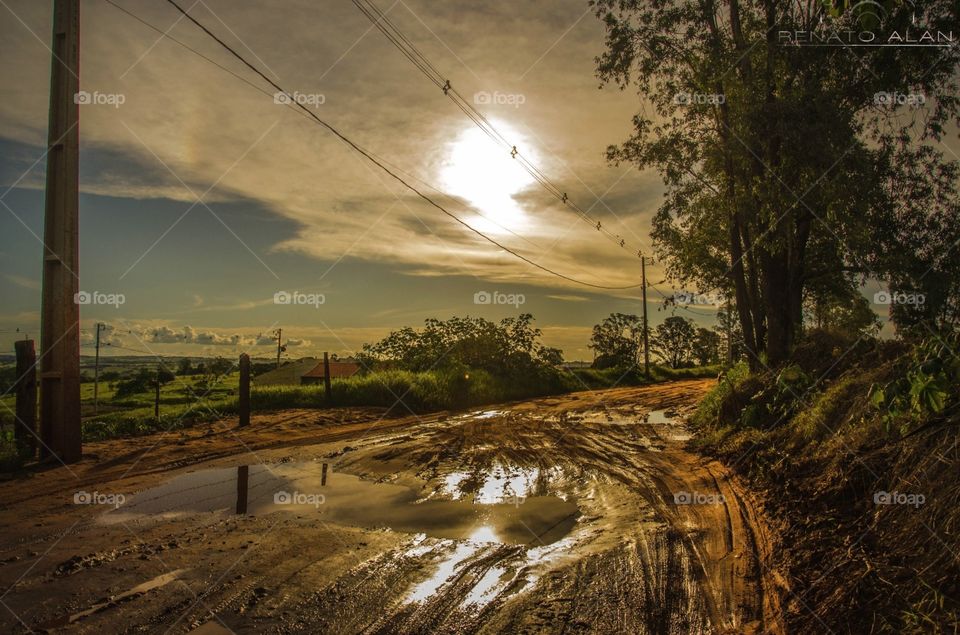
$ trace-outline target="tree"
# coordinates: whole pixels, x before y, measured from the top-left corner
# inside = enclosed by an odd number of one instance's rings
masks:
[[[218,356],[207,365],[207,373],[215,377],[219,377],[230,373],[234,367],[234,363],[222,357]]]
[[[694,323],[689,319],[677,316],[670,316],[651,333],[651,350],[672,368],[679,368],[689,362],[693,354],[696,334]]]
[[[772,365],[783,362],[802,332],[805,289],[821,281],[852,283],[869,275],[889,280],[901,290],[920,289],[934,297],[923,306],[895,307],[891,314],[900,325],[919,320],[945,321],[960,315],[960,257],[945,257],[958,237],[957,162],[946,159],[940,146],[949,124],[960,116],[957,86],[958,47],[867,47],[853,60],[847,47],[797,46],[783,40],[783,34],[861,32],[861,11],[827,11],[826,3],[806,1],[678,0],[592,0],[606,28],[606,51],[597,59],[600,80],[624,88],[632,84],[653,107],[635,116],[633,135],[622,145],[608,149],[609,160],[658,169],[667,187],[666,199],[655,217],[653,238],[671,278],[728,294],[734,299],[748,360],[756,368],[763,351]],[[932,0],[926,3],[889,3],[878,30],[952,31],[960,13],[956,0]],[[923,95],[928,107],[918,109],[883,97],[898,94]]]
[[[184,356],[178,363],[177,370],[177,374],[182,376],[189,375],[193,374],[193,367],[190,358]]]
[[[469,368],[485,370],[495,375],[519,377],[560,365],[562,361],[562,352],[558,349],[547,347],[540,343],[541,331],[533,326],[533,315],[523,314],[495,323],[481,318],[453,317],[448,320],[427,319],[424,328],[419,330],[408,327],[390,333],[387,337],[373,344],[365,344],[356,358],[364,369],[393,368],[415,371],[444,370]]]
[[[638,316],[630,314],[612,313],[599,324],[594,325],[589,347],[596,352],[595,367],[600,368],[612,367],[631,368],[637,364],[642,342],[643,322]]]
[[[692,355],[699,365],[704,366],[718,363],[721,355],[721,336],[715,331],[703,328],[697,328],[692,347]]]
[[[138,371],[127,378],[116,382],[114,399],[122,399],[132,395],[144,393],[155,390],[156,386],[158,382],[162,385],[174,380],[175,376],[169,370],[162,368],[158,370],[154,370],[149,368],[140,368]]]

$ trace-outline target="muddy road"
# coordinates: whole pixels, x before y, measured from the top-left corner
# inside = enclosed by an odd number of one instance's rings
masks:
[[[722,467],[686,452],[683,419],[713,382],[692,380],[646,387],[586,392],[466,412],[390,418],[375,410],[289,411],[256,416],[249,428],[237,429],[235,419],[145,438],[89,444],[83,462],[0,483],[0,628],[1,632],[174,633],[781,633],[775,580],[765,565],[770,546],[752,504]]]

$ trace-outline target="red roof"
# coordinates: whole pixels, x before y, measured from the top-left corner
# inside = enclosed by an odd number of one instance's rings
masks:
[[[349,377],[357,373],[360,368],[359,364],[352,362],[329,361],[330,373],[330,378],[336,378]],[[321,362],[311,370],[303,375],[303,377],[318,378],[322,378],[325,376],[324,367],[324,363]]]

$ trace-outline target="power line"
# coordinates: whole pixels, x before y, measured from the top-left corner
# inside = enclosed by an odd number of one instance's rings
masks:
[[[612,240],[622,248],[631,250],[622,236],[606,229],[599,220],[594,219],[574,202],[570,198],[565,192],[551,182],[547,176],[529,160],[479,111],[457,91],[443,75],[371,0],[352,0],[353,4],[364,14],[383,35],[460,109],[470,119],[497,144],[510,154],[540,185],[589,224]],[[637,250],[637,257],[643,257],[642,250]]]
[[[485,234],[464,221],[405,180],[372,153],[364,149],[302,104],[234,49],[192,16],[173,0],[166,0],[186,18],[272,87],[287,97],[288,105],[297,108],[318,124],[322,126],[394,179],[426,202],[482,238],[517,258],[547,273],[576,284],[606,290],[623,290],[635,288],[641,285],[626,285],[622,286],[604,285],[588,282],[569,276],[547,267],[519,253]],[[177,40],[158,28],[117,4],[112,0],[104,0],[153,30],[161,34],[261,92],[272,97],[268,92],[192,48]]]

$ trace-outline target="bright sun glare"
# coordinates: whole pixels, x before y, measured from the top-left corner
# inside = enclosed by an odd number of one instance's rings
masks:
[[[510,154],[477,127],[463,131],[450,146],[448,156],[441,172],[443,187],[451,194],[465,199],[489,220],[477,219],[471,223],[484,232],[503,232],[501,226],[516,230],[524,226],[525,214],[514,196],[533,184],[534,180]],[[497,123],[497,128],[502,131],[505,137],[519,143],[523,140],[507,126]],[[526,156],[534,162],[529,150],[524,150]]]

